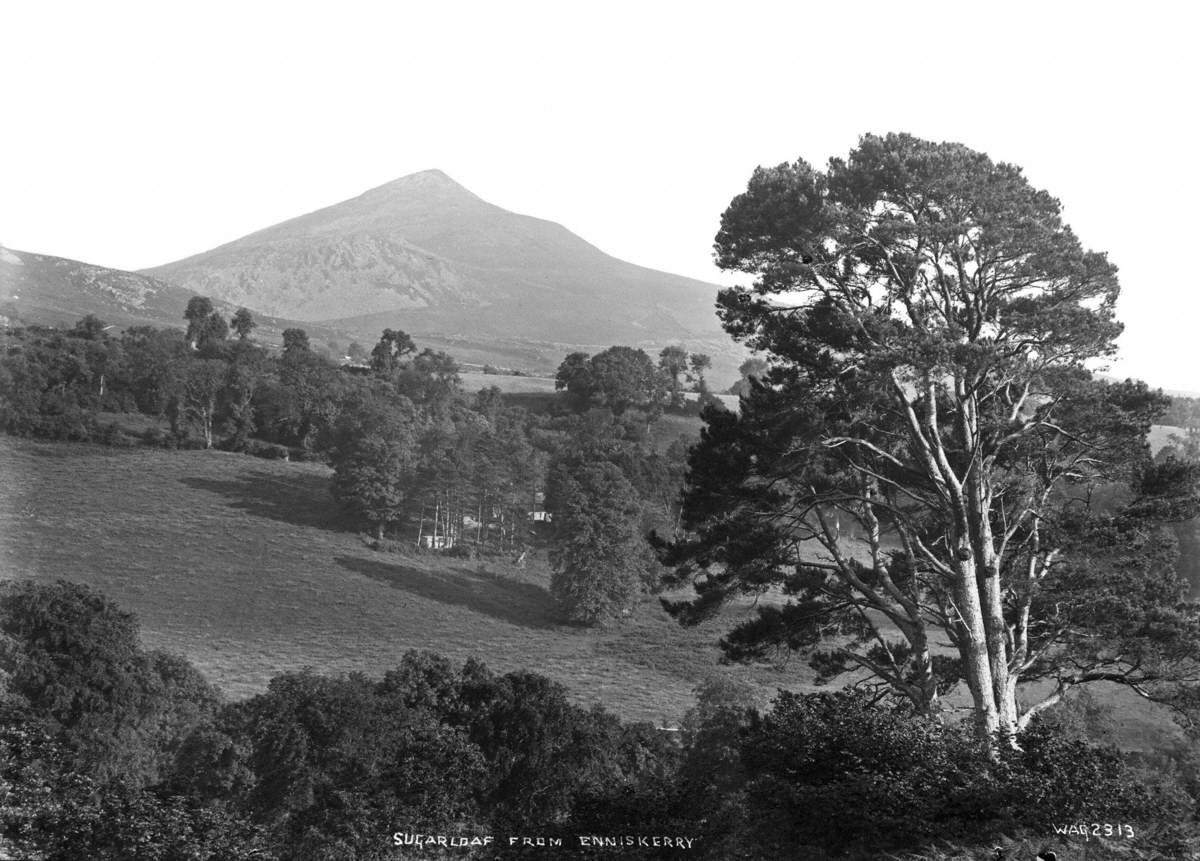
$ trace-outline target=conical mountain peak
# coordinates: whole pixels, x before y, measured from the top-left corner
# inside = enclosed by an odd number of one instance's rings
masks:
[[[579,344],[599,344],[676,341],[692,337],[714,338],[721,333],[711,305],[716,286],[642,268],[613,258],[556,223],[508,211],[482,199],[437,168],[405,175],[354,197],[264,229],[207,252],[147,271],[152,275],[181,287],[262,313],[305,322],[336,323],[361,339],[397,324],[407,332]]]
[[[470,195],[470,191],[453,179],[442,170],[435,168],[416,172],[403,176],[370,190],[367,194],[385,191],[401,192],[407,190],[416,190],[420,189],[431,190],[435,189],[456,190]]]

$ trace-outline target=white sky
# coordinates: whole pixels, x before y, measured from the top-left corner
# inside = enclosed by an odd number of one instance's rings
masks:
[[[711,264],[711,245],[721,213],[758,164],[846,155],[862,132],[906,131],[935,140],[956,140],[1023,167],[1033,183],[1056,194],[1085,245],[1108,252],[1122,272],[1123,360],[1113,371],[1174,389],[1200,390],[1195,249],[1193,206],[1200,196],[1196,151],[1200,20],[1187,4],[1142,3],[907,3],[493,2],[467,3],[133,2],[75,3],[11,0],[0,5],[0,244],[132,270],[175,260],[418,170],[437,166],[483,198],[509,209],[558,221],[611,254],[639,264],[723,283],[749,280],[720,273]]]

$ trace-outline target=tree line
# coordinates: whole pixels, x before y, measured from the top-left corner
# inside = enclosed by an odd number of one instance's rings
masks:
[[[186,660],[141,646],[136,619],[87,586],[17,581],[0,586],[0,848],[49,861],[84,858],[123,861],[277,859],[291,861],[417,857],[521,858],[548,850],[509,845],[507,836],[537,834],[561,840],[554,857],[594,857],[578,835],[678,835],[691,841],[689,856],[707,859],[820,857],[869,858],[951,842],[977,848],[1027,832],[1041,840],[1055,823],[1093,820],[1135,823],[1141,846],[1186,846],[1196,806],[1197,762],[1186,757],[1157,770],[1078,737],[1070,714],[1035,724],[1021,748],[991,759],[961,730],[880,705],[862,693],[781,694],[764,710],[747,686],[726,675],[704,682],[679,734],[622,722],[599,706],[580,707],[561,686],[533,672],[495,673],[473,658],[459,667],[429,652],[411,652],[380,677],[283,673],[250,699],[228,703]],[[396,848],[397,833],[460,836],[466,848]],[[621,850],[632,858],[678,857],[682,849],[632,845]]]
[[[657,451],[646,434],[663,409],[631,391],[623,361],[646,354],[617,346],[596,357],[593,381],[604,397],[589,405],[567,390],[551,408],[533,412],[509,403],[494,386],[471,395],[462,389],[456,362],[445,353],[419,348],[407,332],[387,328],[370,351],[359,350],[363,362],[342,365],[315,351],[303,329],[284,330],[282,350],[270,350],[253,340],[255,319],[243,308],[226,321],[208,299],[195,296],[185,308],[186,331],[133,327],[117,334],[93,316],[66,330],[35,327],[6,330],[0,365],[0,423],[8,433],[54,439],[228,450],[274,458],[320,460],[332,466],[331,491],[334,501],[381,546],[404,546],[470,555],[505,554],[514,559],[534,548],[552,545],[555,571],[552,590],[566,618],[590,624],[621,615],[642,591],[655,588],[660,570],[643,537],[653,529],[671,531],[678,518],[685,448],[681,441]],[[136,439],[125,429],[131,412],[157,420]],[[706,357],[692,356],[694,368],[707,367]]]
[[[708,389],[705,373],[711,366],[711,359],[707,354],[687,352],[682,346],[671,345],[662,349],[656,364],[644,350],[626,346],[614,346],[594,355],[579,351],[567,355],[557,370],[555,380],[556,389],[565,392],[578,410],[595,406],[606,407],[619,417],[631,408],[637,408],[653,420],[666,408],[680,410],[685,407],[687,390],[697,393],[699,407],[720,404]]]
[[[1162,415],[1160,423],[1180,428],[1187,432],[1200,432],[1200,398],[1176,396],[1171,398],[1171,402]]]

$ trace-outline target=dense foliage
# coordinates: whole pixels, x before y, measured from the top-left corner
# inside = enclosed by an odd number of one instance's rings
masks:
[[[211,717],[218,705],[217,694],[189,664],[169,654],[143,651],[138,640],[136,620],[99,594],[83,586],[62,583],[55,587],[5,584],[0,590],[0,672],[7,696],[41,716],[58,741],[65,761],[77,770],[103,778],[118,777],[134,785],[155,781],[168,767],[181,733]]]
[[[560,538],[549,555],[554,569],[549,590],[568,618],[585,623],[594,623],[628,610],[633,598],[644,585],[653,585],[653,560],[647,557],[648,548],[637,531],[642,507],[635,488],[613,462],[574,463],[559,461],[551,478],[550,504]]]
[[[559,822],[582,792],[615,790],[637,779],[646,732],[622,725],[604,711],[573,706],[560,685],[528,672],[497,675],[473,660],[457,670],[439,656],[413,652],[381,679],[321,677],[308,671],[276,677],[261,696],[223,706],[186,662],[141,650],[134,619],[85,587],[62,582],[56,585],[12,584],[0,596],[0,628],[5,632],[0,717],[0,829],[0,837],[55,858],[88,857],[137,858],[394,858],[390,837],[395,827],[425,834],[479,832],[483,829]]]
[[[1023,735],[1023,747],[989,759],[962,730],[879,706],[863,693],[780,694],[769,710],[760,711],[750,689],[727,676],[706,682],[680,735],[620,722],[600,708],[573,705],[563,687],[531,672],[496,674],[473,659],[457,668],[436,654],[411,652],[381,679],[291,673],[274,678],[263,694],[223,705],[184,660],[147,653],[138,645],[136,621],[90,589],[64,584],[9,583],[0,596],[5,659],[0,690],[0,847],[54,861],[70,859],[379,859],[397,857],[393,832],[494,837],[489,849],[454,849],[464,858],[516,858],[547,850],[507,846],[508,835],[558,836],[554,857],[594,857],[579,835],[673,835],[690,840],[689,855],[703,859],[825,857],[868,858],[951,840],[977,843],[1025,832],[1044,835],[1051,824],[1083,818],[1146,824],[1168,816],[1185,826],[1193,814],[1195,780],[1152,778],[1114,749],[1097,747],[1046,721]],[[628,858],[679,857],[680,848],[623,845]]]
[[[622,346],[614,346],[594,355],[578,352],[570,353],[560,365],[556,374],[556,389],[564,392],[577,410],[585,410],[592,406],[605,406],[616,416],[621,416],[629,409],[636,408],[653,420],[665,407],[680,410],[686,407],[685,384],[691,383],[694,391],[708,395],[703,373],[711,366],[710,356],[698,353],[689,354],[682,346],[673,345],[661,349],[657,366],[643,350]]]
[[[979,841],[1019,831],[1050,832],[1054,823],[1080,821],[1139,821],[1186,816],[1188,803],[1182,794],[1154,792],[1143,785],[1144,777],[1126,765],[1117,751],[1066,739],[1040,724],[1023,735],[1021,750],[1004,749],[996,762],[984,757],[970,734],[931,720],[915,719],[897,710],[877,708],[868,694],[845,692],[804,697],[782,693],[769,714],[754,722],[744,739],[743,760],[750,777],[746,791],[747,826],[769,834],[780,858],[790,845],[861,856],[940,840]]]

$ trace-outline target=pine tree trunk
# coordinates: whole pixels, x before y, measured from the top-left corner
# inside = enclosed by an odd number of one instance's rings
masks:
[[[991,662],[989,652],[974,558],[961,560],[958,570],[954,596],[959,614],[960,655],[962,660],[964,676],[973,699],[976,727],[981,739],[988,743],[1001,726],[994,693]]]
[[[964,483],[965,514],[970,530],[970,553],[973,557],[989,666],[990,694],[996,712],[997,730],[1011,739],[1016,737],[1018,718],[1013,686],[1009,680],[1009,632],[1005,617],[1000,575],[1000,560],[996,552],[990,517],[992,494],[986,467],[977,453],[968,467]],[[965,386],[958,381],[956,391],[959,406],[957,420],[958,443],[965,452],[978,451],[978,416],[975,398],[966,394]]]

